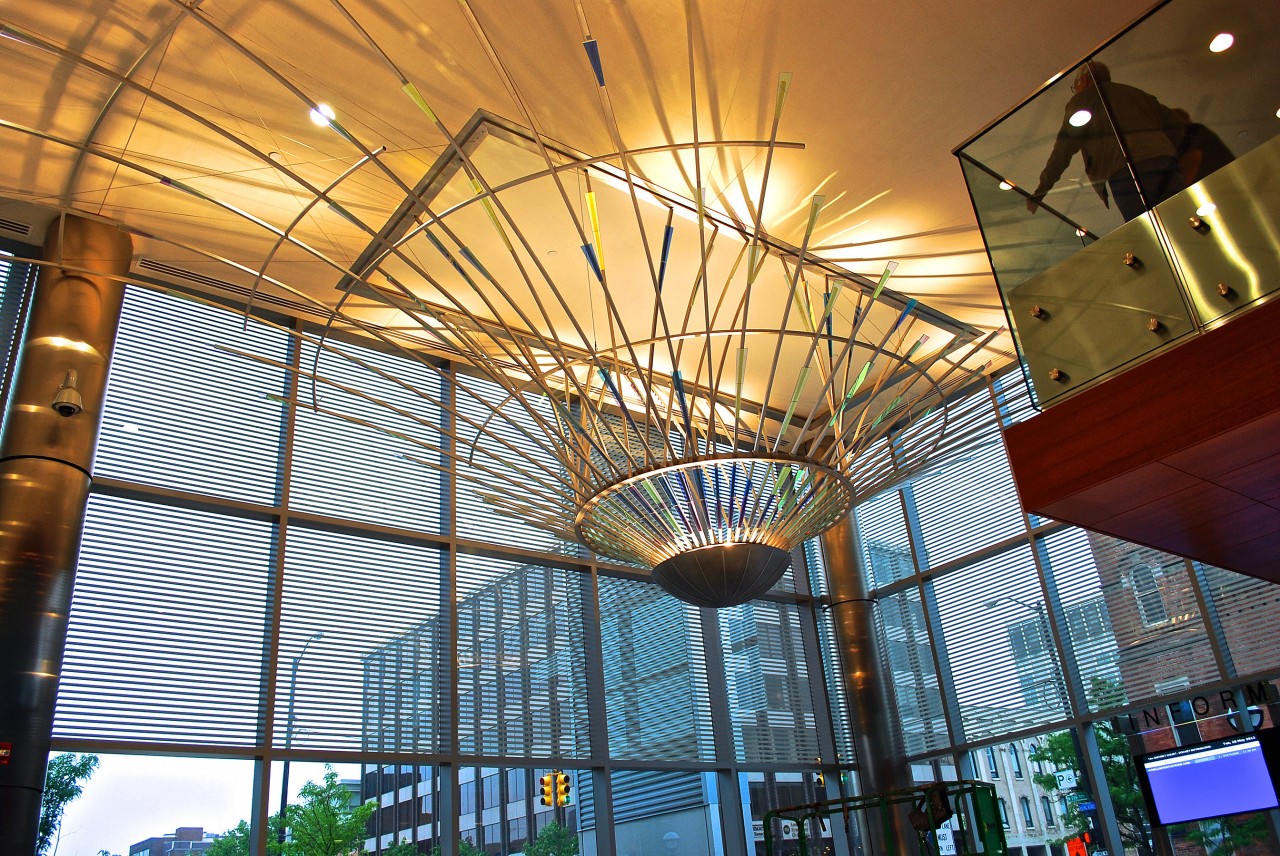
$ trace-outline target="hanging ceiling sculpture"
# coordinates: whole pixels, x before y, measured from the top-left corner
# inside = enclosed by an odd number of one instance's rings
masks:
[[[770,589],[786,571],[792,551],[848,514],[855,503],[906,479],[941,451],[968,443],[978,429],[949,403],[980,380],[990,336],[887,288],[894,262],[877,279],[856,275],[825,256],[813,237],[828,215],[838,222],[857,208],[829,215],[821,193],[770,221],[802,224],[769,230],[764,215],[779,162],[808,156],[802,143],[780,137],[791,79],[786,73],[759,103],[770,116],[763,139],[708,138],[699,114],[692,23],[689,32],[689,116],[662,118],[667,143],[632,147],[613,107],[607,58],[576,2],[582,49],[579,78],[557,84],[594,90],[609,150],[583,153],[550,138],[509,66],[470,4],[457,6],[517,114],[509,121],[479,110],[463,128],[448,129],[413,78],[349,10],[334,0],[323,32],[398,82],[403,125],[422,125],[445,142],[433,166],[415,182],[404,180],[407,146],[391,152],[364,141],[370,122],[352,125],[291,77],[291,67],[262,58],[261,42],[241,40],[198,4],[172,3],[173,18],[150,45],[171,41],[167,63],[216,52],[235,72],[237,90],[209,88],[208,101],[276,92],[322,128],[342,173],[296,168],[272,146],[303,130],[258,129],[247,106],[197,110],[200,94],[155,85],[29,29],[4,23],[7,49],[45,59],[82,81],[76,91],[108,91],[95,131],[117,101],[140,100],[139,117],[116,148],[0,118],[0,129],[64,151],[76,176],[110,175],[110,206],[140,239],[229,271],[253,303],[281,299],[328,320],[312,367],[294,368],[314,393],[283,401],[379,429],[377,422],[325,404],[326,360],[349,357],[327,330],[356,331],[446,374],[440,356],[465,363],[501,388],[503,398],[482,422],[400,378],[400,389],[438,406],[446,444],[404,437],[457,463],[450,471],[475,483],[493,506],[616,561],[650,568],[655,581],[687,603],[718,607],[744,602]],[[139,156],[130,140],[172,130],[197,151],[218,151],[222,170],[179,178],[160,148]],[[256,262],[235,262],[226,245],[255,240]],[[410,411],[403,403],[378,399],[390,418]],[[313,284],[325,272],[338,290],[319,294]],[[140,272],[167,273],[144,258]],[[266,168],[270,180],[240,178]],[[354,234],[364,252],[347,252]]]
[[[478,114],[386,223],[339,286],[349,303],[380,304],[396,311],[388,326],[410,329],[430,350],[467,362],[502,387],[504,399],[485,423],[455,424],[449,432],[462,476],[475,482],[491,505],[614,560],[650,568],[655,582],[686,602],[715,608],[742,603],[772,588],[790,565],[793,549],[837,523],[858,502],[909,476],[946,445],[963,442],[974,425],[950,418],[945,403],[983,371],[963,366],[986,343],[964,326],[886,288],[894,262],[876,282],[856,277],[812,255],[807,246],[824,207],[821,195],[811,199],[803,244],[788,246],[698,200],[685,200],[645,179],[645,161],[682,154],[695,174],[708,149],[757,148],[766,153],[760,198],[767,190],[768,158],[782,145],[776,140],[695,143],[588,157],[496,117]],[[785,74],[778,83],[776,129],[789,82]],[[524,441],[516,447],[504,439],[514,430]],[[325,383],[322,369],[309,380]]]

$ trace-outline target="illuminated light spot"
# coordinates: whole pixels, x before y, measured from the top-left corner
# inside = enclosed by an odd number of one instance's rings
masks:
[[[1090,111],[1086,109],[1080,109],[1071,115],[1068,121],[1071,126],[1076,127],[1081,127],[1088,123],[1091,119],[1092,115]]]
[[[1000,190],[1006,191],[1011,190],[1014,186],[1013,184],[1007,181],[1002,180],[998,185]]]
[[[324,127],[329,125],[336,117],[336,113],[332,107],[324,103],[319,103],[316,108],[310,110],[309,115],[312,122],[318,126]]]
[[[1216,205],[1210,202],[1206,202],[1196,209],[1196,214],[1201,217],[1207,217],[1213,214],[1216,210]]]
[[[1234,35],[1224,32],[1216,35],[1211,41],[1209,47],[1210,51],[1216,53],[1220,53],[1229,49],[1234,44]]]
[[[1081,228],[1077,228],[1075,231],[1076,236],[1082,238],[1086,236],[1087,232]]]

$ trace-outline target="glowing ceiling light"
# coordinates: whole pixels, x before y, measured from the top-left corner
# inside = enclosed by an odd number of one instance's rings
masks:
[[[1077,237],[1082,238],[1086,236],[1087,232],[1082,228],[1078,228],[1074,231]]]
[[[1091,119],[1092,115],[1090,111],[1086,109],[1080,109],[1071,115],[1068,120],[1069,124],[1074,127],[1081,127],[1088,123]]]
[[[1014,185],[1006,180],[1002,180],[999,184],[999,189],[1003,191],[1007,191],[1013,189]]]
[[[1216,35],[1210,42],[1209,49],[1215,53],[1220,53],[1229,49],[1234,44],[1234,35],[1224,32]]]
[[[310,110],[309,115],[312,122],[318,126],[324,127],[329,125],[336,117],[336,113],[332,107],[325,103],[319,103],[316,108]]]

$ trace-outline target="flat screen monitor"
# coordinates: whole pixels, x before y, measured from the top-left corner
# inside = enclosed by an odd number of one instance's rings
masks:
[[[1163,825],[1200,820],[1280,807],[1268,751],[1256,733],[1143,755],[1136,759],[1141,783],[1156,822]]]

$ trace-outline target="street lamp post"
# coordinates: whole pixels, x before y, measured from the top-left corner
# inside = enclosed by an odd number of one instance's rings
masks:
[[[301,662],[310,644],[325,637],[324,631],[316,631],[305,643],[297,655],[292,658],[290,673],[289,696],[287,711],[284,749],[290,750],[295,718],[295,706],[298,670]],[[286,839],[286,810],[288,802],[288,787],[290,767],[290,760],[287,756],[283,761],[279,817],[278,842],[283,845]]]

